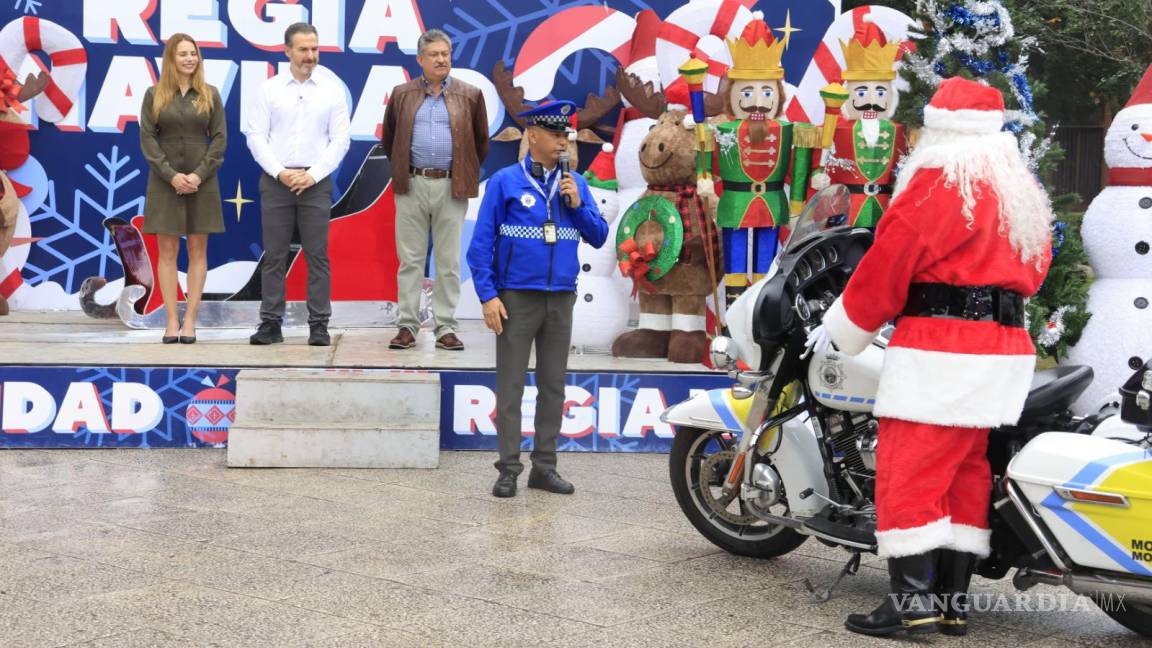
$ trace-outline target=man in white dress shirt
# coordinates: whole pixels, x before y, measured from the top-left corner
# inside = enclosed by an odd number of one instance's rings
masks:
[[[331,314],[331,287],[328,252],[328,240],[333,174],[350,147],[350,125],[344,90],[339,81],[322,73],[314,75],[319,56],[317,31],[311,24],[295,23],[285,31],[285,53],[290,62],[290,70],[266,80],[244,130],[250,151],[264,172],[259,182],[264,252],[261,280],[261,323],[249,342],[262,346],[283,341],[281,325],[285,309],[285,280],[293,231],[299,230],[307,267],[307,301],[310,328],[309,345],[326,347],[331,341],[326,327]]]

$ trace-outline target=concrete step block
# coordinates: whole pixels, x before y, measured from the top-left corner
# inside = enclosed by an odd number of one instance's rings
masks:
[[[239,467],[435,468],[438,464],[439,448],[440,386],[438,374],[423,371],[312,369],[243,370],[237,375],[236,420],[229,429],[228,466]]]
[[[237,407],[237,425],[253,422],[295,422],[301,425],[328,423],[339,421],[371,423],[380,427],[438,426],[440,392],[439,377],[436,373],[395,370],[299,369],[243,370],[237,378],[237,403],[243,402],[243,407]]]
[[[297,427],[248,424],[230,427],[227,460],[228,467],[319,467],[342,468],[437,468],[439,456],[439,430],[434,428],[387,429],[367,426]]]

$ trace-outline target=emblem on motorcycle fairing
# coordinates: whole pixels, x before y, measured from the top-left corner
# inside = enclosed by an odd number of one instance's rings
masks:
[[[819,375],[821,383],[830,390],[837,390],[844,384],[845,376],[842,365],[838,361],[839,357],[826,357],[819,368]]]

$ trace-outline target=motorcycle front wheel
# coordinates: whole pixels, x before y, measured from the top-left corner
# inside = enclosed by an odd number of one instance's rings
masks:
[[[807,537],[790,528],[770,523],[756,517],[737,496],[727,503],[721,493],[724,477],[735,455],[735,441],[725,432],[681,427],[676,430],[669,458],[669,470],[672,487],[679,506],[694,527],[712,543],[732,554],[760,558],[771,558],[786,554],[801,545]],[[786,505],[778,504],[779,511],[771,511],[776,515],[787,515]]]

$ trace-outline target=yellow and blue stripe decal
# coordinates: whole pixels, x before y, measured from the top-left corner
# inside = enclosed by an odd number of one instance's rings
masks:
[[[854,404],[858,404],[875,405],[875,399],[863,397],[840,394],[835,394],[828,392],[815,391],[813,394],[820,398],[833,401],[847,402]]]
[[[1130,507],[1125,508],[1070,502],[1054,492],[1045,498],[1042,504],[1107,556],[1130,573],[1152,577],[1152,571],[1144,560],[1135,560],[1130,549],[1117,538],[1129,538],[1129,544],[1145,535],[1152,526],[1152,453],[1139,451],[1126,453],[1092,461],[1063,486],[1068,488],[1098,490],[1125,495]]]
[[[753,398],[737,399],[733,396],[731,389],[716,389],[708,391],[708,396],[713,409],[726,429],[733,432],[742,432],[744,428],[741,422],[746,420],[752,403]]]

